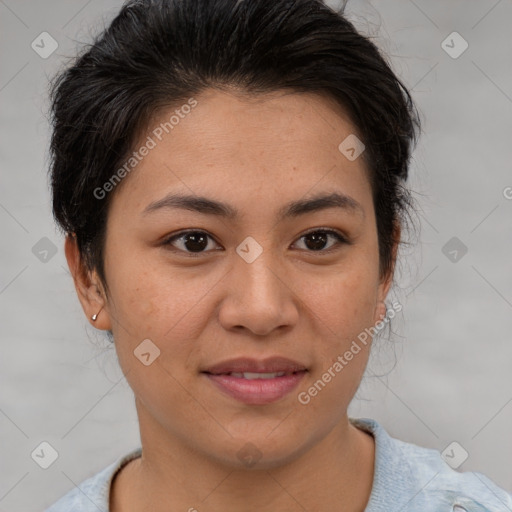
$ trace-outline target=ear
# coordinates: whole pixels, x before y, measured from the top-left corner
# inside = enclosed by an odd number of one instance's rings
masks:
[[[385,300],[391,287],[393,279],[397,256],[401,232],[400,224],[396,223],[392,234],[393,240],[392,255],[391,268],[389,272],[381,281],[378,287],[377,301],[375,310],[374,323],[376,323],[384,318],[386,314],[386,309]]]
[[[111,326],[110,317],[106,307],[107,303],[106,296],[96,271],[92,271],[88,270],[82,260],[74,234],[67,234],[65,241],[65,254],[74,283],[78,298],[89,322],[96,328],[102,330],[111,330]],[[98,314],[96,321],[92,321],[93,314]]]

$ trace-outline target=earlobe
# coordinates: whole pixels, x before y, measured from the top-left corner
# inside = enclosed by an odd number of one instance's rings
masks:
[[[65,254],[74,283],[78,298],[89,322],[97,329],[108,330],[111,328],[109,316],[103,310],[106,304],[105,298],[101,291],[99,283],[99,279],[96,273],[85,268],[77,245],[76,238],[72,235],[67,235],[65,242]]]
[[[378,298],[377,297],[378,303],[375,314],[376,322],[381,320],[387,315],[387,308],[384,302],[390,290],[393,280],[401,234],[401,226],[396,222],[393,233],[393,243],[391,263],[391,268],[388,274],[379,285]]]
[[[383,301],[379,301],[376,307],[375,311],[374,324],[375,324],[381,321],[385,318],[387,312],[387,308],[385,302]]]
[[[103,310],[103,307],[102,307],[99,312],[94,314],[95,315],[92,315],[91,319],[94,323],[97,320],[98,316],[101,311],[102,308]]]
[[[385,280],[385,281],[380,283],[378,291],[377,301],[375,309],[375,314],[374,323],[378,322],[384,319],[387,314],[387,307],[385,301],[388,295],[392,282],[392,271]]]

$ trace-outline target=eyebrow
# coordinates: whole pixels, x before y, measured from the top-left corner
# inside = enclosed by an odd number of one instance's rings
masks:
[[[162,198],[149,204],[142,212],[143,215],[165,208],[189,210],[203,214],[212,215],[234,220],[240,217],[240,212],[234,207],[228,204],[213,200],[202,196],[173,194],[172,193]],[[291,218],[295,218],[308,213],[319,211],[331,208],[339,208],[351,213],[360,213],[364,218],[364,210],[361,204],[351,197],[342,193],[335,192],[331,193],[322,193],[309,198],[290,202],[279,209],[277,216],[279,221]]]

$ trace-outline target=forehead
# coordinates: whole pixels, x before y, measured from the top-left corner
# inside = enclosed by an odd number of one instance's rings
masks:
[[[210,89],[193,98],[195,107],[181,109],[179,105],[160,110],[153,118],[146,131],[135,146],[134,151],[145,145],[152,146],[116,190],[116,201],[142,212],[150,202],[160,198],[166,191],[177,190],[190,194],[237,198],[249,204],[251,196],[257,195],[262,200],[286,202],[288,192],[294,196],[315,192],[318,187],[331,190],[335,187],[348,195],[365,195],[369,193],[366,167],[362,157],[351,161],[340,151],[339,146],[347,137],[356,135],[361,138],[357,129],[341,106],[332,99],[314,94],[282,92],[253,96],[228,93]],[[194,104],[185,100],[182,105]]]

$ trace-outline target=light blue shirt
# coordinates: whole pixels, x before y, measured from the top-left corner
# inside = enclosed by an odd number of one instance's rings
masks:
[[[376,445],[374,479],[370,499],[364,512],[512,512],[512,495],[499,487],[482,474],[474,472],[458,472],[451,468],[444,460],[438,451],[417,446],[391,437],[377,421],[366,418],[350,418],[351,423],[373,435]],[[140,447],[119,458],[119,459],[66,494],[44,512],[109,512],[110,485],[116,472],[131,460],[142,455]]]

